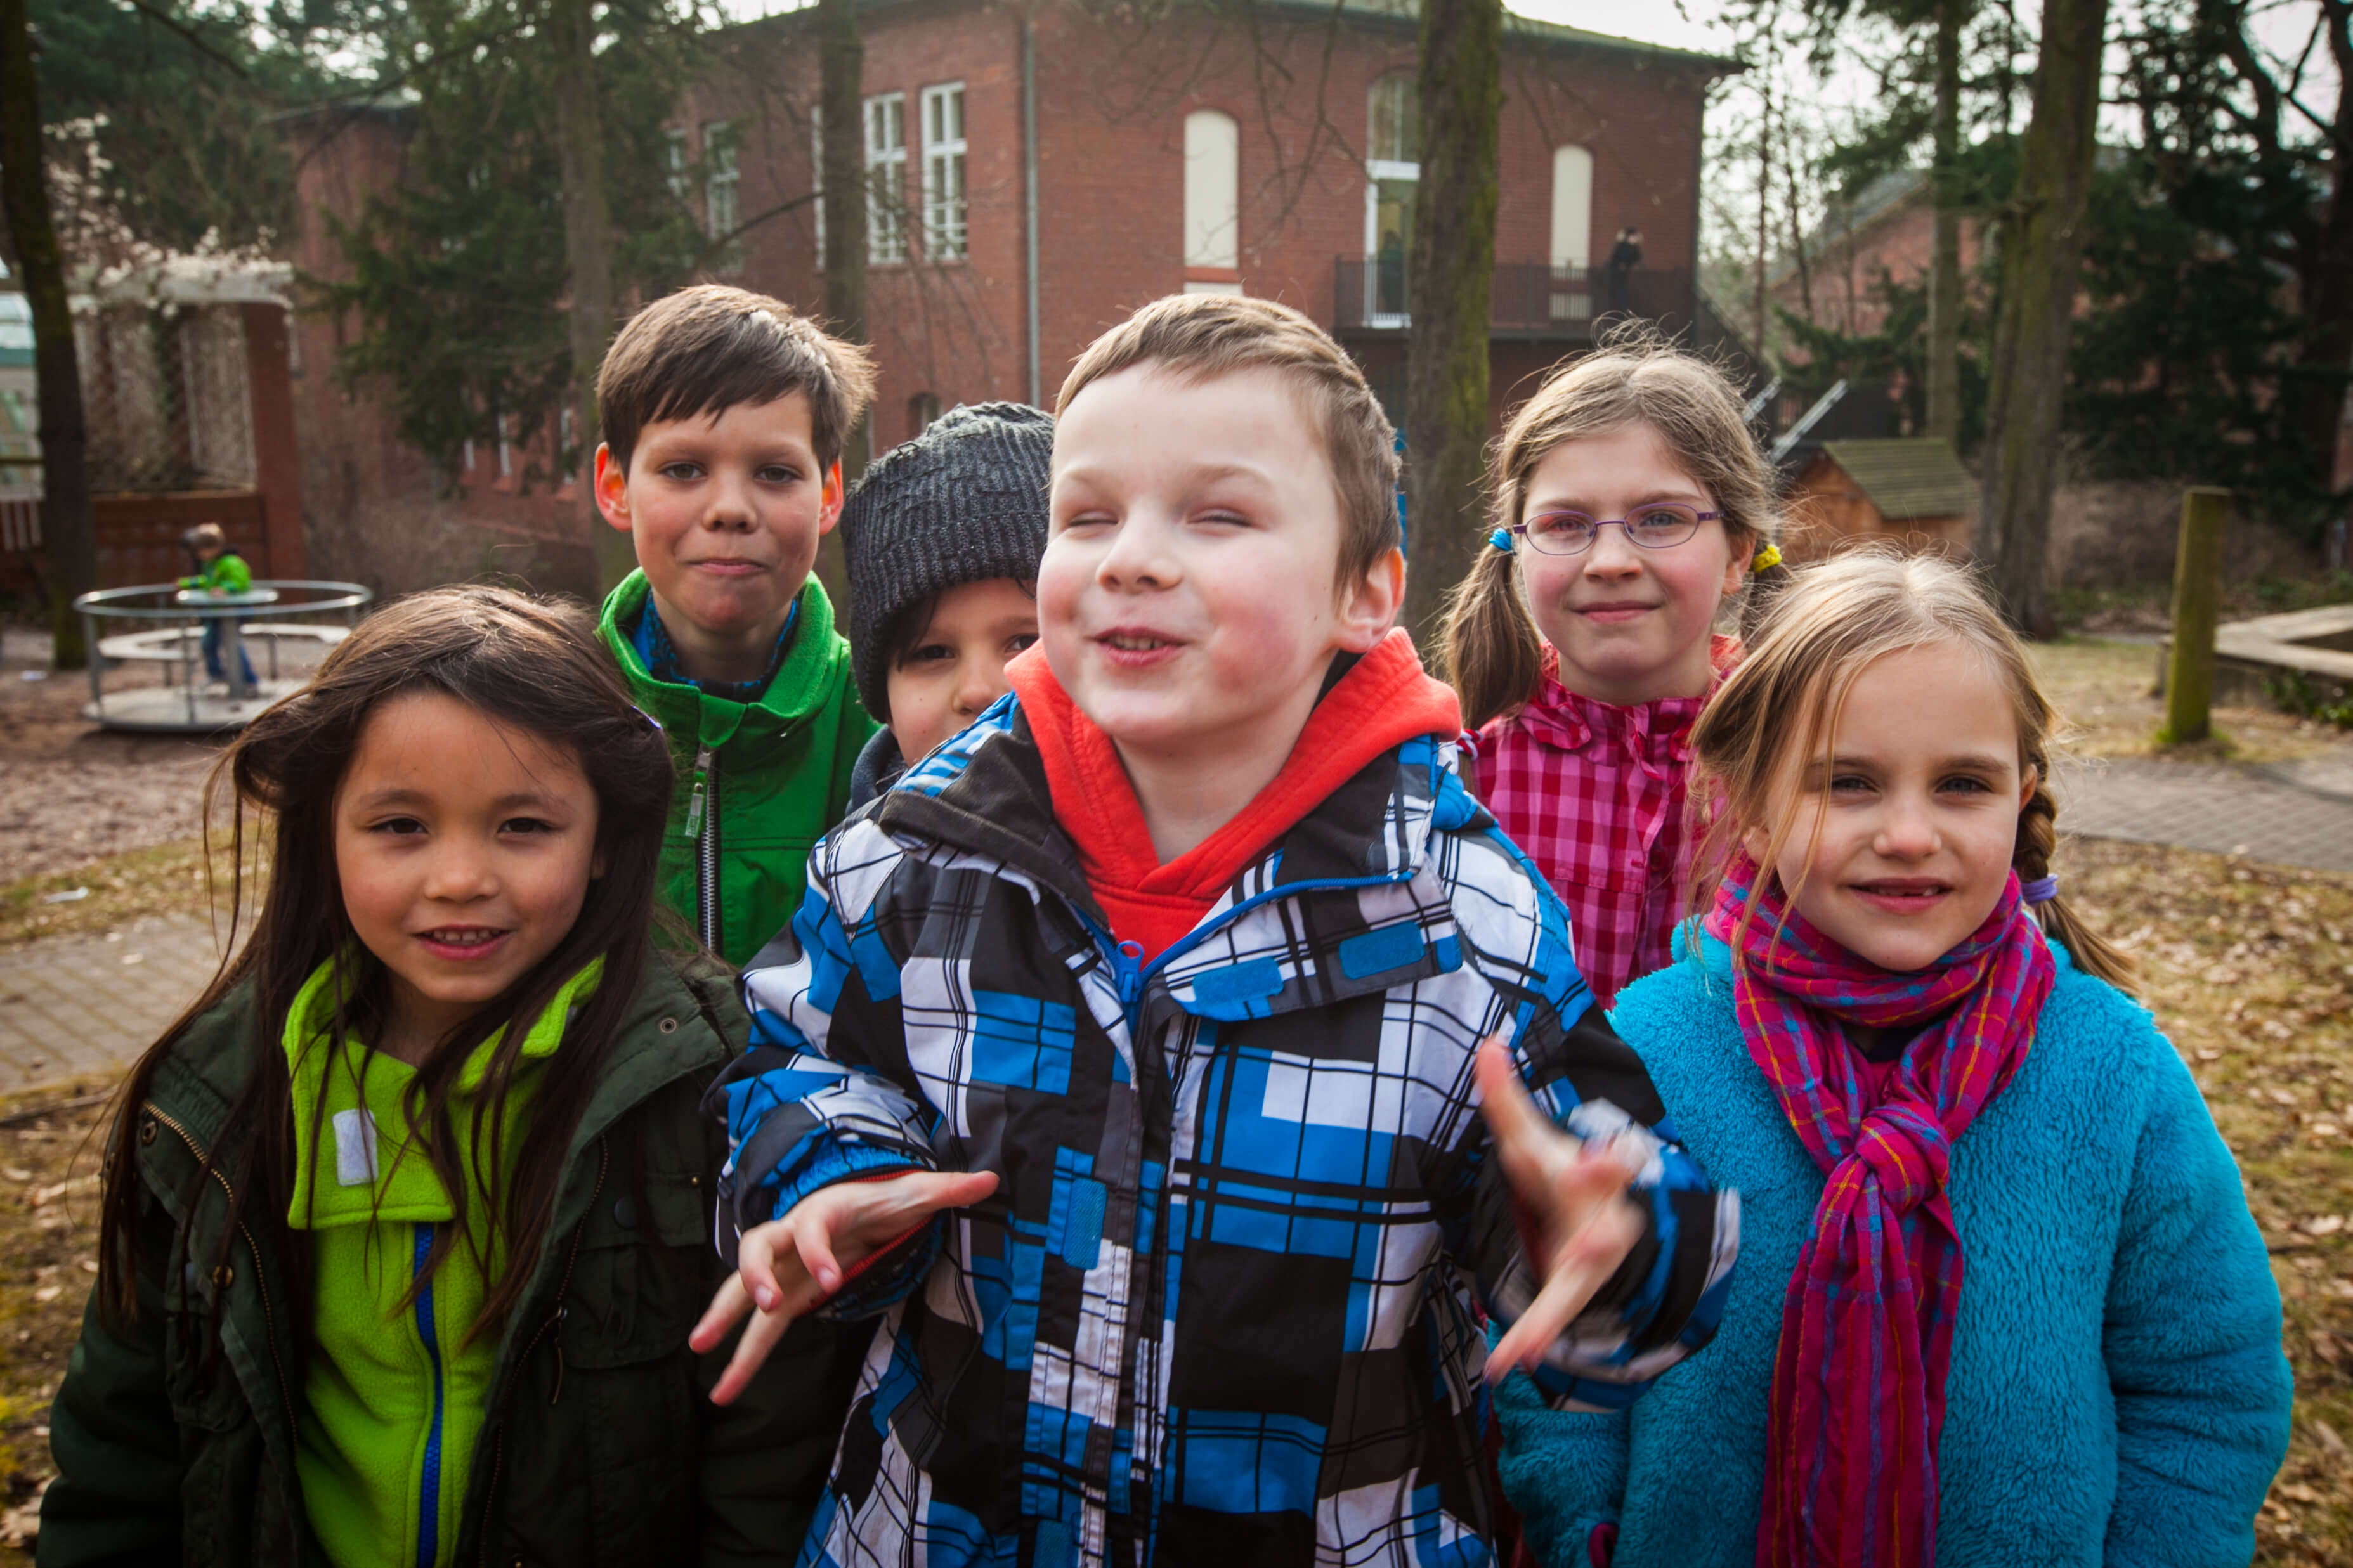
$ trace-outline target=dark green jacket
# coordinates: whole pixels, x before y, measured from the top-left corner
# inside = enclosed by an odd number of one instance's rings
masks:
[[[788,923],[803,896],[808,851],[845,814],[857,754],[875,727],[850,689],[849,646],[837,632],[830,601],[813,575],[799,595],[798,621],[782,665],[760,700],[749,705],[703,694],[692,686],[655,680],[636,650],[631,636],[649,589],[642,571],[632,573],[605,601],[600,629],[638,706],[653,715],[669,735],[681,785],[673,795],[661,866],[663,899],[730,964],[740,968]]]
[[[595,1565],[790,1563],[828,1464],[863,1344],[818,1323],[802,1324],[737,1405],[721,1411],[705,1397],[724,1353],[697,1363],[684,1339],[725,1271],[712,1250],[712,1189],[725,1150],[723,1131],[698,1110],[701,1093],[747,1037],[733,988],[705,960],[690,978],[655,963],[573,1142],[549,1234],[520,1306],[505,1329],[453,1561],[459,1563]],[[283,1223],[248,1213],[227,1266],[212,1270],[226,1208],[221,1177],[192,1192],[201,1151],[215,1145],[259,1044],[249,992],[239,991],[183,1035],[132,1118],[142,1204],[135,1322],[114,1327],[92,1305],[49,1419],[58,1476],[44,1498],[37,1562],[44,1565],[180,1563],[215,1568],[295,1568],[326,1562],[304,1514],[293,1454],[302,1387],[301,1342],[290,1302]],[[208,1356],[206,1310],[218,1299],[224,1355]],[[199,1259],[173,1277],[173,1258]]]

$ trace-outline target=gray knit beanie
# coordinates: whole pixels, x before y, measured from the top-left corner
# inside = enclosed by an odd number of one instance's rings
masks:
[[[900,616],[950,588],[996,578],[1033,581],[1046,542],[1052,418],[1039,409],[1007,401],[951,409],[914,438],[890,450],[869,468],[844,506],[840,521],[850,588],[852,673],[860,698],[871,716],[887,721],[887,645]]]

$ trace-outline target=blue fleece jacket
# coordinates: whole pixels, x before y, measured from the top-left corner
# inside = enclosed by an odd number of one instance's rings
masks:
[[[2073,965],[2054,942],[2058,976],[2024,1067],[1953,1146],[1949,1194],[1967,1259],[1942,1436],[1938,1568],[2046,1564],[2244,1565],[2253,1552],[2252,1524],[2288,1441],[2292,1382],[2281,1348],[2280,1300],[2235,1167],[2186,1068],[2142,1006]],[[1717,1182],[1742,1193],[1742,1262],[1712,1349],[1667,1372],[1629,1412],[1591,1415],[1552,1413],[1516,1377],[1499,1391],[1504,1482],[1542,1563],[1564,1568],[1753,1565],[1766,1456],[1770,1384],[1786,1289],[1824,1184],[1748,1056],[1733,1015],[1729,950],[1707,937],[1693,958],[1676,940],[1682,961],[1622,992],[1611,1022],[1641,1055],[1684,1144]],[[1620,1525],[1614,1553],[1604,1554],[1597,1526]]]

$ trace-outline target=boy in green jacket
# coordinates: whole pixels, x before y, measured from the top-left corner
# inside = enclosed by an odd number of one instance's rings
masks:
[[[836,526],[843,501],[840,447],[872,396],[873,369],[864,350],[829,336],[779,300],[736,288],[702,284],[657,300],[626,324],[602,363],[597,389],[602,439],[594,462],[596,501],[608,522],[631,535],[638,567],[604,603],[600,629],[638,704],[665,729],[681,774],[662,856],[662,897],[715,952],[738,968],[790,921],[801,900],[808,850],[844,815],[856,756],[875,727],[849,689],[849,654],[822,586],[809,574],[820,537]]]

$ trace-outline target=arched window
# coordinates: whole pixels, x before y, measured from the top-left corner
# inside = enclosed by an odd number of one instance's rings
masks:
[[[1187,293],[1239,292],[1239,126],[1230,115],[1205,109],[1189,113],[1185,121],[1184,261]]]

